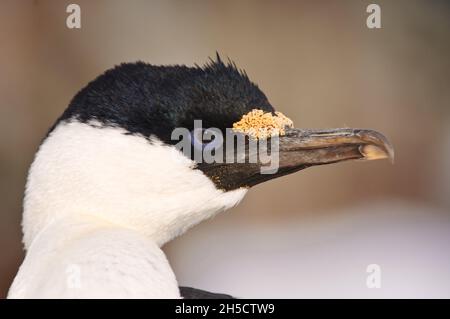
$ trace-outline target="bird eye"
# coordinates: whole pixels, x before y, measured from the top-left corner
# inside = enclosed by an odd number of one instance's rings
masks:
[[[191,143],[195,149],[202,151],[206,149],[209,150],[218,148],[222,146],[223,139],[220,130],[213,128],[205,129],[201,128],[197,128],[192,130],[190,135],[191,139]]]

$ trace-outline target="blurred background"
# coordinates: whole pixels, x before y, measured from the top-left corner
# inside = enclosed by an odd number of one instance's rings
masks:
[[[239,206],[194,228],[164,247],[180,284],[243,297],[450,297],[450,3],[446,1],[376,1],[381,7],[381,29],[368,29],[366,8],[372,1],[180,1],[2,1],[0,7],[0,295],[4,298],[24,255],[21,242],[21,205],[28,167],[42,138],[76,92],[103,71],[121,62],[141,60],[154,64],[203,64],[217,51],[235,61],[266,94],[273,105],[292,119],[297,127],[319,128],[348,126],[377,129],[390,138],[395,147],[396,157],[394,166],[387,161],[352,162],[313,168],[254,187]],[[68,29],[66,7],[73,2],[81,6],[81,29]],[[366,285],[368,264],[378,264],[381,270],[381,289],[369,289]]]

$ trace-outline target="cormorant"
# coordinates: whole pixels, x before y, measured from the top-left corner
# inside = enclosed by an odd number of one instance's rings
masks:
[[[29,171],[24,198],[23,228],[26,256],[9,291],[9,298],[180,298],[180,291],[174,274],[160,247],[198,223],[238,204],[249,188],[259,183],[313,166],[351,160],[393,157],[393,148],[382,134],[372,130],[343,128],[322,130],[294,129],[289,119],[274,109],[263,92],[232,62],[225,63],[218,57],[203,66],[156,66],[140,62],[122,64],[102,74],[77,93],[66,110],[49,131],[39,148]],[[212,154],[217,155],[221,146],[227,156],[233,148],[219,143],[215,133],[224,133],[232,127],[244,137],[244,154],[236,147],[233,151],[235,161],[199,161],[195,156],[196,152],[219,146]],[[271,155],[277,155],[277,170],[271,173],[263,172],[267,162],[250,160],[251,141],[265,140]],[[190,133],[190,152],[185,152],[176,146],[181,141],[173,138],[175,128],[183,128]],[[189,288],[182,288],[185,297],[212,297],[216,295]],[[196,131],[195,120],[201,120],[202,128]]]

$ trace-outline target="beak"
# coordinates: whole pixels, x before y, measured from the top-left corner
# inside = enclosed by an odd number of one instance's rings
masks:
[[[285,135],[279,137],[279,148],[278,152],[279,163],[279,167],[277,172],[273,174],[262,174],[254,175],[246,181],[248,186],[253,186],[271,179],[292,173],[312,166],[336,163],[351,160],[364,160],[389,159],[393,164],[394,158],[394,150],[392,145],[384,135],[374,130],[343,128],[336,129],[315,130],[311,129],[287,129]]]
[[[294,167],[300,165],[308,165],[306,166],[325,164],[355,159],[370,160],[389,158],[392,163],[394,159],[394,150],[391,144],[385,136],[378,132],[373,130],[359,129],[341,128],[339,129],[313,130],[288,129],[285,135],[280,138],[280,163],[282,167]]]
[[[294,129],[288,128],[283,136],[278,137],[278,150],[275,154],[278,159],[278,169],[273,173],[266,174],[261,172],[262,163],[258,163],[206,165],[200,168],[221,188],[227,190],[235,189],[241,187],[251,187],[260,183],[313,166],[335,163],[350,160],[372,160],[388,158],[392,163],[394,159],[394,148],[384,135],[374,130],[343,128],[319,130],[305,129]]]

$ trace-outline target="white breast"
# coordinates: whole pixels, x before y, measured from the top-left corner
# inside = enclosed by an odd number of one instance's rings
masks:
[[[9,291],[8,298],[180,298],[177,281],[163,252],[153,241],[134,231],[119,227],[85,216],[81,216],[76,219],[64,219],[56,221],[46,227],[37,237],[29,248],[25,259]]]
[[[194,163],[173,147],[164,144],[154,137],[150,141],[142,136],[128,135],[124,130],[114,127],[100,127],[98,123],[85,124],[74,121],[60,123],[41,146],[30,169],[25,193],[23,227],[27,256],[11,289],[9,297],[46,297],[50,296],[81,297],[125,297],[178,296],[176,281],[164,256],[158,247],[201,221],[237,204],[247,192],[244,188],[228,192],[220,191],[201,171],[193,169]],[[82,290],[67,290],[66,272],[77,268],[67,268],[70,264],[80,265],[84,285]]]

